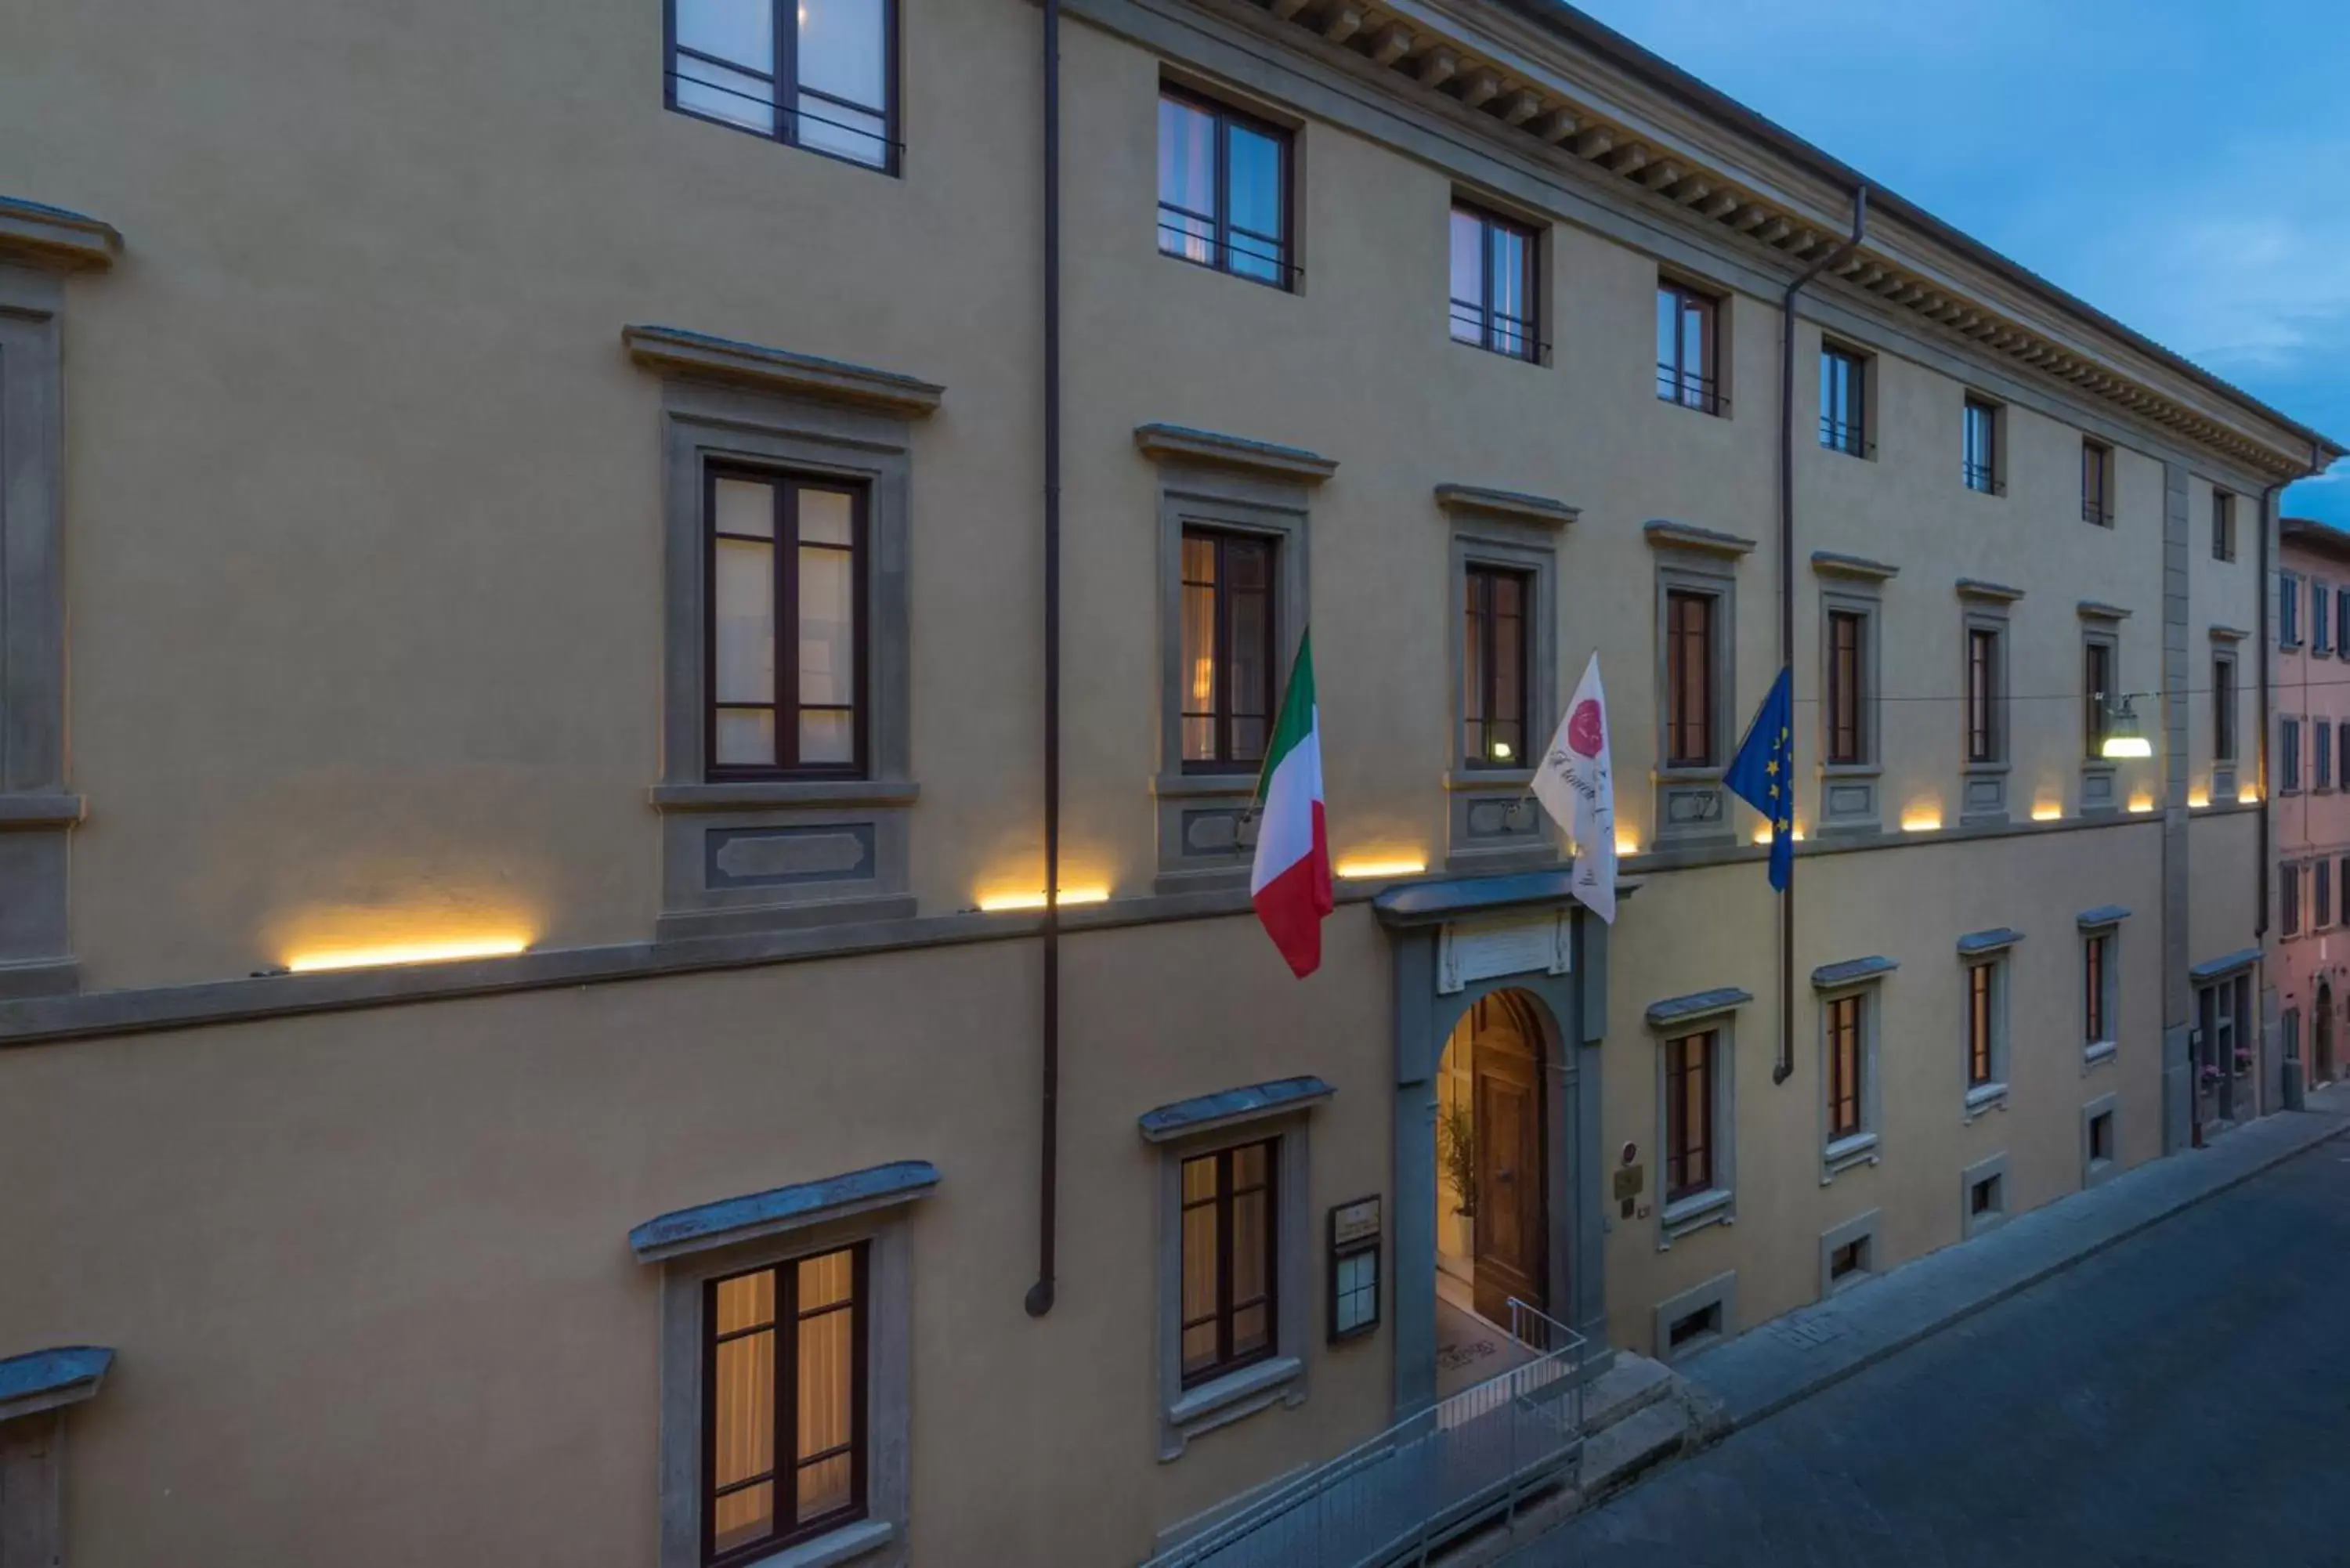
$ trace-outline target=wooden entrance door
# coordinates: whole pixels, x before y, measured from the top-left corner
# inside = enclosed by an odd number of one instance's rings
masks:
[[[1472,1068],[1479,1199],[1474,1224],[1474,1303],[1478,1314],[1499,1325],[1509,1325],[1508,1301],[1513,1295],[1538,1309],[1545,1307],[1545,1216],[1542,1101],[1538,1054],[1529,1021],[1500,997],[1479,1002]]]

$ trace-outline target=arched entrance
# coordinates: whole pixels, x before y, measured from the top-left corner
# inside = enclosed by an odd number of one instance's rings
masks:
[[[2312,1084],[2324,1084],[2332,1081],[2335,1075],[2334,1060],[2334,998],[2330,982],[2321,981],[2317,989],[2312,1032],[2313,1057]]]
[[[1436,1170],[1438,1299],[1437,1367],[1439,1392],[1505,1371],[1521,1355],[1507,1335],[1513,1298],[1542,1312],[1550,1305],[1549,1120],[1544,1093],[1546,1039],[1537,1002],[1521,991],[1499,990],[1475,1000],[1461,1015],[1442,1046],[1437,1074]]]

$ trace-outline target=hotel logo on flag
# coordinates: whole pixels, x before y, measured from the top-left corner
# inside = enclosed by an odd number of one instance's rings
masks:
[[[1551,816],[1568,831],[1575,846],[1570,893],[1611,925],[1615,915],[1616,850],[1611,757],[1606,701],[1597,657],[1595,650],[1536,774],[1531,788]]]

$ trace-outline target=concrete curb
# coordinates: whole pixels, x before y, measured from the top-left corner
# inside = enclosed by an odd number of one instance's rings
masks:
[[[1713,1386],[1707,1376],[1707,1361],[1736,1352],[1738,1340],[1692,1360],[1681,1369],[1691,1383],[1721,1400],[1722,1432],[1743,1429],[2030,1289],[2212,1198],[2228,1191],[2289,1160],[2350,1133],[2350,1118],[2338,1100],[2334,1106],[2293,1114],[2333,1124],[2313,1130],[2312,1136],[2283,1143],[2208,1184],[2182,1193],[2155,1210],[2133,1217],[2076,1249],[1970,1297],[1957,1300],[1946,1310],[1850,1357],[1817,1366],[1812,1376],[1795,1380],[1765,1397],[1745,1401]],[[2156,1171],[2189,1151],[2138,1167],[2138,1170]],[[1922,1262],[1978,1242],[1959,1244],[1914,1262]],[[2074,1194],[2033,1212],[2043,1213],[2085,1194]],[[1769,1332],[1769,1324],[1747,1332],[1755,1335]]]

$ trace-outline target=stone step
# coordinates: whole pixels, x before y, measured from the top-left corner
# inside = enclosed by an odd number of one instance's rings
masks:
[[[1583,1429],[1587,1438],[1672,1395],[1677,1379],[1674,1374],[1662,1365],[1648,1357],[1618,1350],[1609,1369],[1586,1386],[1583,1397]]]
[[[1597,1434],[1586,1437],[1582,1457],[1578,1489],[1586,1506],[1632,1484],[1645,1472],[1678,1456],[1690,1435],[1691,1422],[1689,1413],[1677,1402],[1666,1400],[1635,1411]]]

